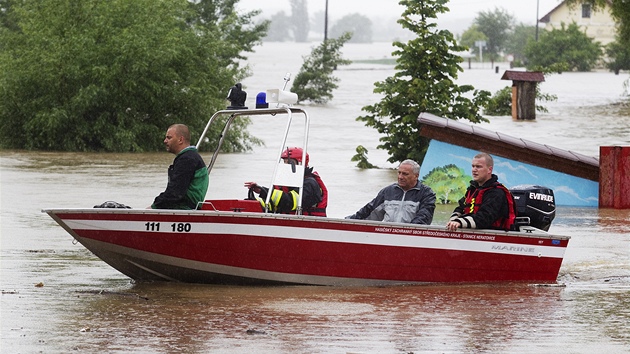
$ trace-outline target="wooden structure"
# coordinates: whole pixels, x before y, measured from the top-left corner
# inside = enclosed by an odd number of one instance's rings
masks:
[[[422,112],[417,120],[420,125],[420,135],[432,139],[503,157],[571,175],[592,181],[598,181],[600,175],[599,160],[596,158],[542,144],[492,131],[476,126]]]
[[[608,147],[600,146],[600,164],[599,207],[601,208],[630,209],[630,147],[609,146]]]
[[[544,82],[544,76],[542,72],[530,72],[506,70],[500,80],[512,80],[512,119],[519,119],[534,120],[536,117],[536,106],[535,104],[537,88],[537,82]]]

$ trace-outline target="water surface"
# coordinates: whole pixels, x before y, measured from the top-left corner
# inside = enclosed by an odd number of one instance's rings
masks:
[[[138,208],[147,207],[166,184],[166,169],[174,157],[168,153],[138,154],[95,154],[1,151],[0,156],[0,221],[1,353],[133,352],[158,353],[220,352],[295,353],[541,352],[554,353],[630,352],[630,210],[560,207],[550,232],[572,236],[556,287],[525,284],[475,285],[442,285],[360,288],[310,287],[238,287],[180,284],[134,284],[83,248],[40,209],[55,207],[91,207],[110,199]],[[386,152],[377,149],[379,134],[355,121],[363,106],[377,101],[372,84],[394,74],[391,67],[360,64],[335,72],[341,80],[333,101],[325,106],[306,107],[311,117],[310,162],[323,177],[330,191],[329,216],[348,216],[371,199],[380,188],[396,180]],[[550,113],[540,114],[535,122],[514,122],[508,117],[493,118],[486,128],[596,157],[599,145],[630,145],[628,117],[609,104],[619,102],[625,77],[599,72],[555,74],[542,85],[543,91],[559,95],[557,102],[547,104]],[[278,148],[273,135],[284,128],[284,121],[254,122],[251,133],[267,142],[252,153],[222,155],[210,179],[209,198],[245,198],[244,180],[267,183],[273,157],[257,157]],[[296,73],[311,45],[270,43],[249,58],[255,76],[243,81],[251,101],[257,92],[282,86],[285,72]],[[493,92],[509,84],[492,70],[470,69],[462,73],[459,80]],[[389,45],[347,45],[346,54],[350,59],[377,58],[389,55]],[[358,170],[350,160],[357,145],[368,147],[370,161],[382,169]],[[444,224],[452,207],[439,206],[433,224]]]

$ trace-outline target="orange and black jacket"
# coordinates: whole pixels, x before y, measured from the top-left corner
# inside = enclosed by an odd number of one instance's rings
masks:
[[[474,181],[470,181],[470,185],[467,190],[465,197],[459,200],[458,205],[451,216],[450,221],[455,221],[460,223],[462,228],[512,230],[516,215],[516,209],[512,195],[506,187],[498,182],[497,176],[493,174],[490,180],[480,186]]]

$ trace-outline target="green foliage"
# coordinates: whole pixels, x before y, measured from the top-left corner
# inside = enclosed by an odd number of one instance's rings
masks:
[[[507,13],[508,12],[504,9],[495,8],[493,12],[489,11],[485,12],[480,12],[475,19],[474,22],[480,32],[484,33],[487,38],[485,53],[487,53],[492,61],[497,60],[500,52],[504,49],[504,45],[509,36],[510,31],[514,26],[514,17]]]
[[[304,62],[292,85],[291,91],[297,94],[300,102],[309,101],[319,104],[325,103],[333,97],[332,92],[337,87],[338,78],[332,76],[334,70],[340,65],[347,65],[351,63],[349,60],[343,59],[340,51],[342,47],[351,37],[351,33],[347,33],[336,39],[328,39],[313,49],[310,55],[304,58]]]
[[[343,17],[335,23],[330,32],[332,38],[337,38],[347,32],[352,33],[352,38],[348,41],[351,43],[372,43],[372,23],[370,19],[363,15],[357,13],[353,13]]]
[[[366,148],[361,145],[359,145],[356,149],[357,154],[352,157],[350,161],[356,161],[357,163],[357,167],[363,169],[369,169],[376,168],[376,166],[370,163],[367,158],[368,151]]]
[[[534,41],[536,36],[536,26],[529,26],[522,24],[515,26],[505,43],[504,49],[506,53],[513,55],[515,64],[519,66],[526,66],[524,65],[527,61],[525,54],[527,45],[530,41]]]
[[[537,86],[536,99],[537,101],[548,102],[557,101],[557,95],[552,94],[542,93],[540,89],[540,86]],[[548,111],[546,107],[541,105],[536,105],[536,109],[538,112],[542,112],[547,113]]]
[[[512,96],[512,89],[509,85],[500,90],[495,93],[488,102],[484,110],[484,114],[491,116],[511,116]]]
[[[0,133],[12,139],[3,139],[0,146],[6,148],[82,151],[149,151],[162,150],[163,135],[169,125],[176,122],[189,125],[192,131],[200,133],[211,114],[225,106],[225,96],[228,89],[247,74],[246,69],[240,66],[241,52],[251,50],[264,34],[267,24],[251,25],[252,18],[258,13],[236,14],[234,0],[204,0],[193,3],[183,0],[93,0],[71,1],[40,0],[4,2],[0,13],[10,13],[14,28],[3,26],[0,36]],[[245,150],[260,142],[246,133],[247,121],[241,121],[228,139],[226,150]],[[218,139],[219,132],[209,132],[212,140]]]
[[[436,194],[436,201],[440,204],[447,204],[456,203],[465,193],[472,178],[471,176],[466,174],[464,170],[453,164],[449,164],[442,167],[437,167],[430,171],[427,175],[422,178],[422,182],[430,187]]]
[[[487,41],[487,37],[484,33],[480,31],[477,25],[473,24],[465,31],[461,34],[460,44],[467,47],[471,49],[474,54],[479,55],[479,47],[475,46],[475,42],[480,41]]]
[[[390,155],[389,161],[393,163],[402,161],[408,158],[422,163],[430,140],[419,136],[419,126],[417,119],[420,113],[425,112],[453,119],[466,119],[475,123],[487,120],[480,115],[480,110],[490,96],[489,92],[476,90],[470,85],[456,85],[457,72],[464,71],[459,64],[464,60],[454,53],[464,51],[465,47],[457,44],[451,32],[437,29],[436,19],[438,14],[449,10],[446,6],[447,0],[421,1],[403,0],[399,3],[407,8],[397,22],[405,28],[415,33],[416,37],[406,43],[394,42],[398,49],[391,54],[397,56],[396,73],[384,81],[375,83],[374,92],[383,96],[380,102],[362,108],[368,114],[357,118],[384,135],[378,148],[387,150]]]
[[[543,32],[540,36],[538,42],[529,42],[526,48],[526,55],[528,59],[528,69],[532,71],[535,67],[552,68],[555,64],[554,71],[559,72],[564,68],[567,70],[590,71],[593,66],[595,66],[601,55],[602,50],[600,44],[582,32],[576,23],[572,23],[566,27],[563,22],[561,28]]]
[[[484,114],[491,116],[511,116],[512,112],[512,87],[508,86],[494,93],[484,110]],[[536,88],[536,100],[548,102],[558,100],[556,95],[541,93],[539,84]],[[540,105],[536,105],[536,111],[541,112],[548,112],[547,107]]]
[[[619,75],[620,70],[630,70],[630,43],[623,43],[623,41],[618,35],[615,41],[608,44],[605,49],[606,53],[609,60],[606,65],[608,69],[609,69]]]

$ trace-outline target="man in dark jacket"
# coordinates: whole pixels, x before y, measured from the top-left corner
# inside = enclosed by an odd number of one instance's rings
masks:
[[[382,189],[372,201],[367,204],[353,215],[346,217],[348,219],[356,219],[379,220],[389,222],[396,222],[420,224],[430,224],[432,220],[435,208],[436,196],[431,188],[423,184],[418,180],[420,167],[414,160],[405,160],[400,165],[398,169],[398,182]]]
[[[195,147],[190,145],[190,133],[188,127],[182,124],[174,124],[168,128],[164,141],[167,151],[176,155],[173,163],[168,170],[168,183],[165,191],[156,197],[151,207],[154,209],[196,209],[199,202],[203,202],[208,188],[208,173],[205,163]]]
[[[318,173],[313,171],[313,167],[309,167],[309,156],[306,152],[304,164],[305,167],[303,184],[302,215],[321,216],[325,217],[328,199],[328,192],[326,187]],[[269,208],[271,212],[289,214],[296,213],[299,195],[296,187],[274,186],[270,200]],[[303,153],[303,149],[299,147],[293,147],[285,149],[282,153],[281,156],[285,164],[302,164]],[[267,187],[261,186],[254,182],[245,182],[244,186],[254,192],[260,194],[258,199],[264,207],[269,190]]]
[[[493,169],[493,159],[489,154],[483,153],[479,153],[472,159],[472,175],[473,179],[470,183],[465,196],[459,200],[458,205],[455,209],[446,227],[449,231],[454,231],[460,228],[493,229],[510,230],[515,221],[516,211],[512,195],[507,188],[498,182],[498,177],[492,173]]]

